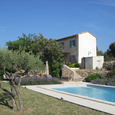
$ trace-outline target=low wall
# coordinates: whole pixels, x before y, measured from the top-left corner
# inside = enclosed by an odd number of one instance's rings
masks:
[[[87,76],[91,74],[96,74],[97,73],[101,75],[101,76],[105,76],[109,71],[101,70],[103,71],[99,70],[90,70],[80,69],[75,71],[81,76],[87,78],[85,77],[89,77]]]
[[[66,65],[63,65],[62,70],[62,78],[68,78],[69,81],[81,81],[87,77],[88,77],[88,75],[92,74],[96,74],[97,73],[101,75],[101,76],[105,76],[109,71],[101,70],[92,70],[84,69],[70,68]]]
[[[69,68],[67,65],[63,65],[62,70],[62,78],[67,78],[71,81],[75,81],[80,80],[78,79],[82,77],[77,73],[76,73],[75,69],[76,71],[76,69]]]

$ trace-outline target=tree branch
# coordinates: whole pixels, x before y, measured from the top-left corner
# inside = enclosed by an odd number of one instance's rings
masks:
[[[0,84],[0,88],[4,91],[7,92],[10,96],[14,98],[14,95],[6,89],[1,86],[1,82]]]

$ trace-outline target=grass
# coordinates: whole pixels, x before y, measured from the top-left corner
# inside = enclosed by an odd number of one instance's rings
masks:
[[[12,102],[9,96],[6,94],[0,89],[0,115],[108,115],[105,113],[97,111],[87,108],[74,104],[61,100],[38,93],[21,87],[20,90],[23,102],[24,110],[20,112],[16,110],[14,112],[12,109]],[[4,83],[0,81],[0,82],[2,85],[4,87],[8,89],[9,89],[9,87],[8,83]]]

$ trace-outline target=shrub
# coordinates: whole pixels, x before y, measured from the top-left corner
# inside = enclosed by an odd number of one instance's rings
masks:
[[[110,75],[112,78],[115,74],[115,69],[114,69],[110,71]]]
[[[108,72],[106,76],[99,78],[97,78],[93,80],[92,81],[90,75],[87,79],[86,77],[86,81],[90,82],[90,81],[95,84],[106,85],[115,86],[115,68],[113,71],[112,69],[109,73]]]
[[[52,78],[42,77],[44,78],[36,77],[24,77],[26,78],[22,78],[21,83],[21,85],[39,85],[52,84],[60,84],[61,82],[56,78]],[[15,83],[18,84],[19,80],[19,78],[16,78]]]
[[[73,68],[80,67],[78,63],[74,63],[68,66],[71,68]]]
[[[92,74],[88,76],[85,80],[87,82],[91,82],[91,81],[96,79],[97,78],[101,78],[101,75],[97,73],[96,74]]]
[[[58,77],[59,79],[60,76],[61,66],[59,62],[55,60],[52,62],[52,66],[50,63],[49,67],[49,71],[50,75],[52,75],[54,77]]]
[[[98,84],[103,85],[107,85],[108,80],[106,79],[108,78],[103,77],[105,78],[99,79],[101,78],[95,78],[97,79],[90,81],[94,84]]]

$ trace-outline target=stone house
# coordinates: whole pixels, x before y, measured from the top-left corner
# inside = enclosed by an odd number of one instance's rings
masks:
[[[88,31],[85,32],[81,33],[80,33],[73,35],[58,39],[57,40],[62,46],[62,48],[61,48],[63,52],[65,61],[66,63],[69,62],[74,63],[76,62],[80,64],[82,63],[82,58],[86,57],[90,57],[97,56],[96,51],[96,40],[97,38],[92,34]]]

